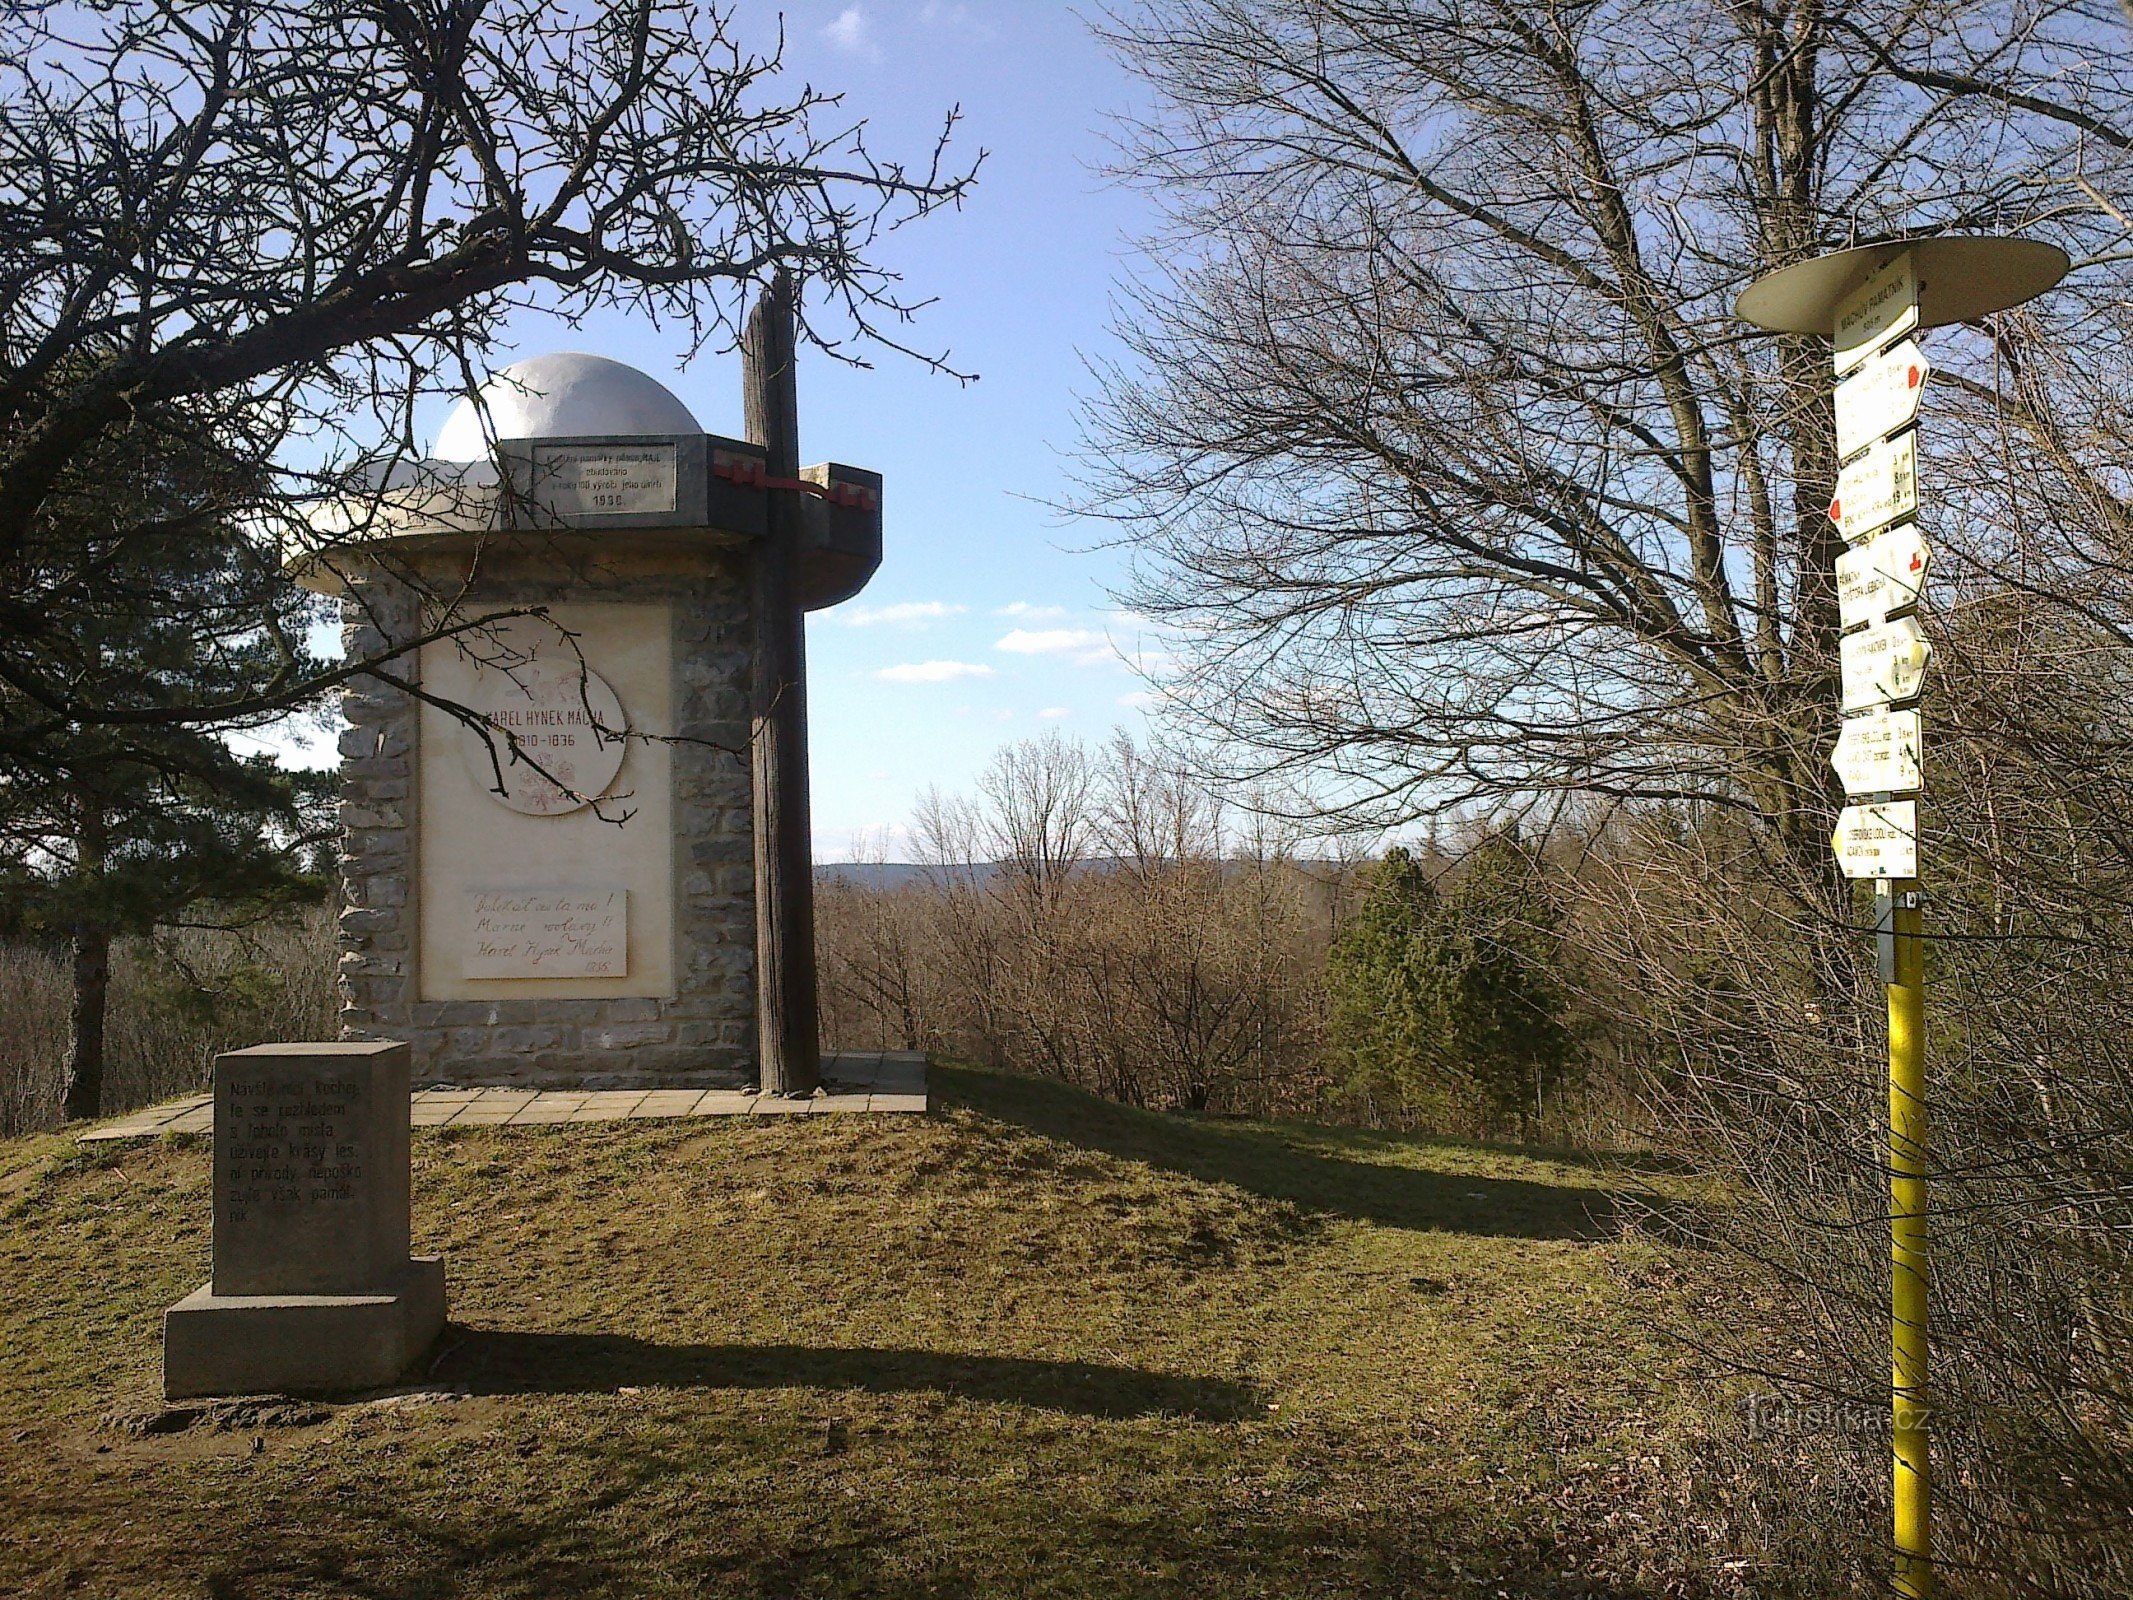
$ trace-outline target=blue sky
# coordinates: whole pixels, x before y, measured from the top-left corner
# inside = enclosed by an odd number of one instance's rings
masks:
[[[1141,730],[1140,681],[1122,658],[1142,648],[1132,619],[1114,614],[1105,589],[1123,567],[1116,553],[1083,551],[1103,530],[1064,522],[1045,505],[1066,489],[1064,453],[1074,448],[1076,395],[1088,388],[1082,357],[1108,354],[1108,300],[1145,218],[1142,200],[1100,177],[1112,115],[1132,104],[1135,90],[1064,4],[925,0],[827,0],[784,8],[791,79],[846,92],[846,111],[867,120],[877,152],[923,158],[949,106],[961,105],[960,147],[989,152],[971,203],[894,235],[883,255],[915,293],[939,298],[913,336],[919,348],[950,350],[959,369],[981,374],[969,387],[888,354],[870,372],[803,355],[800,379],[802,460],[839,460],[885,473],[885,560],[871,586],[852,603],[811,617],[808,632],[817,859],[846,859],[860,837],[896,830],[887,852],[896,859],[914,797],[928,785],[964,791],[1000,744],[1055,728],[1098,739],[1118,724]],[[640,366],[673,388],[709,432],[741,434],[737,359],[710,356],[677,373],[678,340],[616,317],[574,330],[526,317],[498,363],[556,348],[588,349]],[[774,38],[771,8],[743,6],[741,23]]]

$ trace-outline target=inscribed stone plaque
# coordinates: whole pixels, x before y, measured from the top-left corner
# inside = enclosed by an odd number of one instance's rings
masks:
[[[671,444],[628,446],[606,444],[593,446],[535,446],[535,499],[540,508],[563,520],[576,516],[674,512],[677,506],[677,448]]]
[[[493,799],[519,813],[545,816],[565,814],[589,804],[604,794],[620,770],[626,747],[624,714],[617,695],[601,676],[572,659],[563,662],[531,661],[509,668],[483,667],[467,697],[468,708],[484,718],[488,727],[460,724],[461,751],[469,776]]]
[[[462,975],[471,979],[621,977],[627,974],[627,891],[619,889],[580,891],[512,889],[481,889],[467,893],[469,925]]]
[[[212,1289],[215,1295],[336,1295],[373,1293],[396,1288],[409,1260],[409,1050],[404,1043],[261,1046],[217,1055],[214,1073],[214,1223]]]

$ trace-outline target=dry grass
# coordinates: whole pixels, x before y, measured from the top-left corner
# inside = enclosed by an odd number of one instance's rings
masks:
[[[1686,1498],[1675,1464],[1701,1431],[1682,1383],[1686,1358],[1644,1330],[1686,1304],[1668,1254],[1609,1229],[1607,1188],[1589,1167],[1410,1137],[1151,1116],[1040,1082],[942,1070],[943,1113],[914,1119],[785,1119],[424,1133],[415,1142],[418,1242],[448,1257],[454,1326],[433,1374],[454,1398],[329,1408],[314,1422],[133,1438],[98,1419],[153,1407],[160,1310],[201,1281],[208,1259],[208,1159],[198,1138],[84,1154],[51,1136],[0,1144],[0,1371],[1,1593],[135,1596],[1390,1595],[1612,1597],[1742,1592],[1684,1537]]]

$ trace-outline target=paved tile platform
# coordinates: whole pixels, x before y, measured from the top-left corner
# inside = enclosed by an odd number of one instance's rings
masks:
[[[435,1086],[416,1089],[411,1098],[411,1125],[418,1128],[449,1126],[520,1126],[724,1115],[817,1115],[847,1113],[924,1113],[928,1108],[926,1061],[918,1052],[840,1052],[822,1057],[823,1092],[798,1100],[762,1095],[753,1090],[533,1090],[524,1088]],[[149,1138],[168,1133],[212,1132],[212,1097],[197,1095],[144,1109],[79,1134],[80,1142]]]

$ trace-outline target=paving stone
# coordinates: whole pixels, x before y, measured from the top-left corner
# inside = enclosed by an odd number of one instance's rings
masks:
[[[843,1051],[824,1056],[825,1093],[811,1098],[765,1097],[747,1088],[682,1089],[554,1090],[502,1086],[470,1087],[439,1085],[417,1090],[410,1097],[411,1127],[537,1125],[717,1115],[785,1115],[925,1112],[929,1106],[923,1056],[908,1052]],[[90,1143],[212,1131],[212,1097],[190,1096],[131,1114],[77,1135],[79,1142]]]
[[[572,1122],[597,1122],[629,1118],[644,1098],[644,1091],[597,1091],[588,1095],[586,1103],[572,1117]]]
[[[756,1096],[752,1091],[728,1090],[712,1090],[705,1093],[690,1113],[695,1116],[716,1115],[748,1115]]]
[[[513,1127],[562,1124],[574,1120],[580,1108],[575,1106],[552,1106],[537,1102],[526,1107],[508,1119],[506,1125]]]
[[[585,1104],[589,1094],[582,1092],[539,1092],[532,1096],[509,1120],[509,1125],[516,1126],[534,1123],[552,1123],[566,1121]]]
[[[653,1090],[648,1093],[632,1115],[641,1118],[676,1117],[689,1115],[708,1091],[698,1090]]]
[[[452,1122],[451,1126],[499,1125],[508,1121],[536,1098],[534,1090],[483,1090],[478,1098],[466,1105]]]

